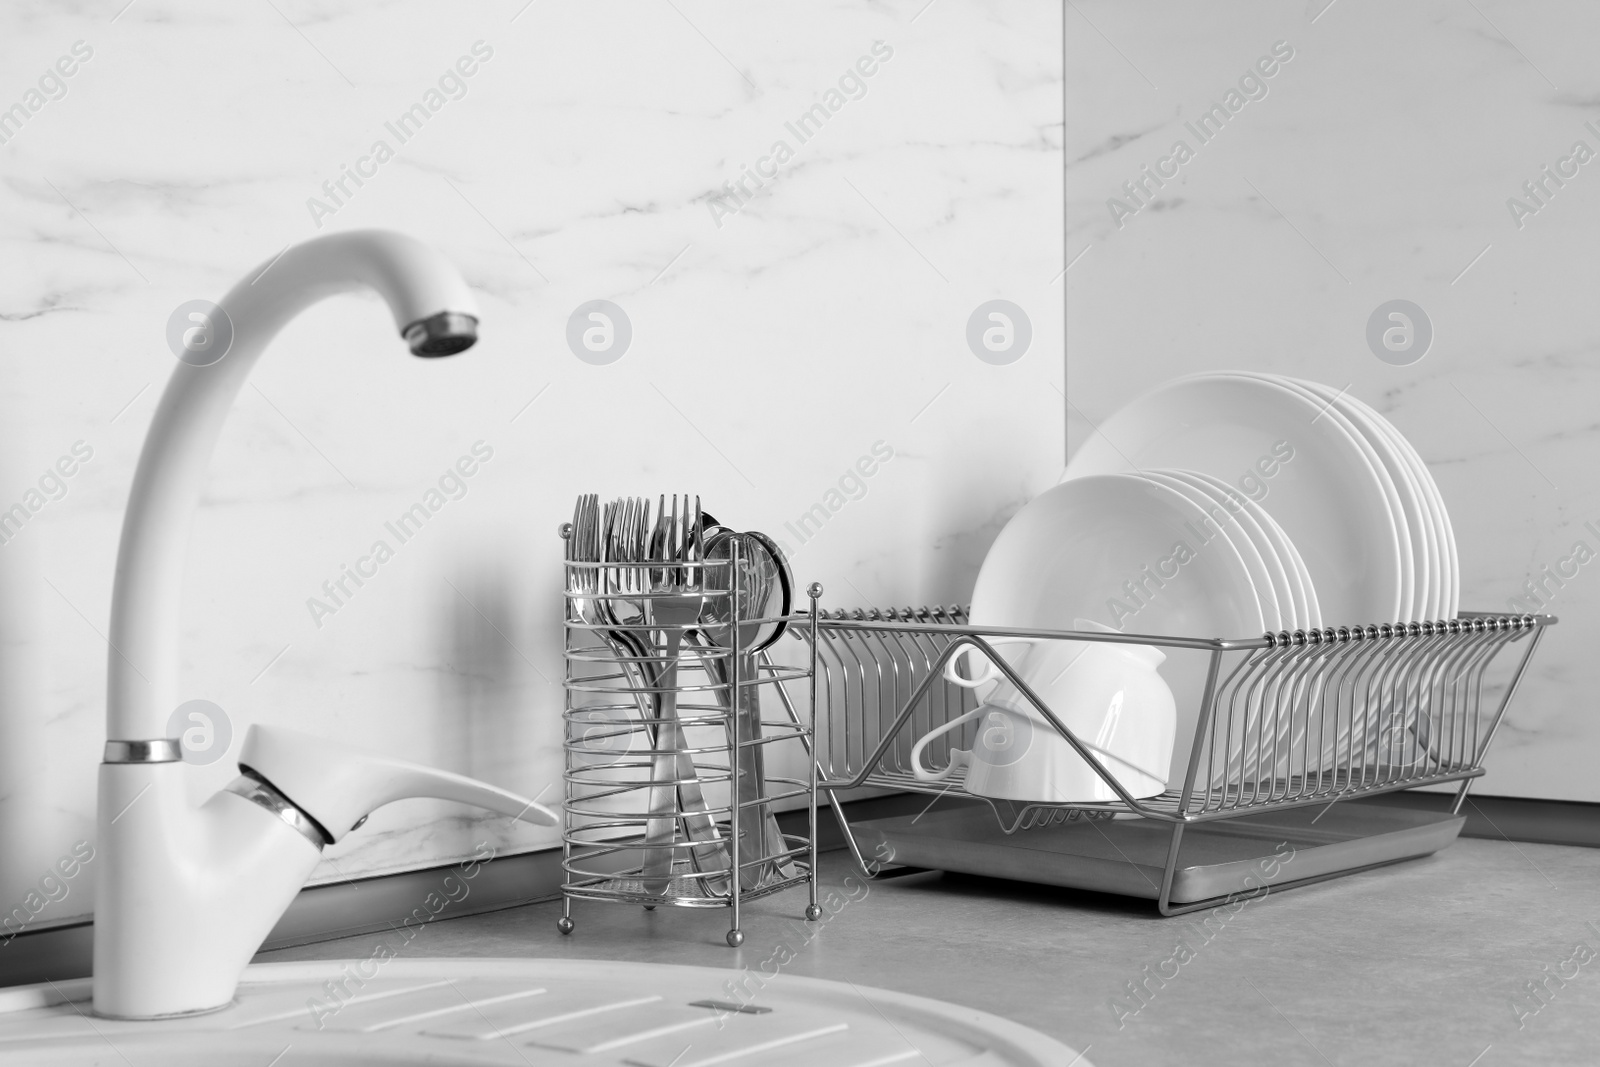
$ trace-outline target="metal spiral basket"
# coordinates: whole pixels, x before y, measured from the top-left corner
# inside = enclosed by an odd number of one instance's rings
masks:
[[[808,625],[812,615],[748,619],[735,581],[742,559],[736,544],[729,558],[697,561],[687,581],[661,592],[662,562],[567,562],[565,606],[565,774],[562,933],[573,930],[573,899],[697,908],[731,908],[730,945],[741,944],[740,910],[742,903],[800,885],[809,885],[808,919],[819,918],[815,881],[815,762],[810,757],[813,722],[783,686],[808,686],[809,668],[778,664],[763,653],[751,653],[751,635],[771,626]],[[766,773],[767,754],[784,746],[800,746],[808,777]],[[778,826],[775,806],[786,802],[811,810],[806,834],[783,833]]]
[[[1465,613],[1449,621],[1331,628],[1242,639],[1167,637],[1081,631],[1040,631],[970,626],[964,610],[954,606],[823,613],[812,652],[818,687],[820,786],[838,809],[839,791],[865,786],[935,794],[950,801],[944,813],[842,826],[857,863],[871,874],[884,860],[1155,898],[1163,915],[1195,910],[1242,893],[1254,855],[1249,839],[1299,842],[1293,877],[1270,888],[1302,884],[1434,851],[1452,841],[1464,820],[1459,813],[1490,744],[1552,616]],[[1010,666],[990,642],[1003,638],[1140,644],[1198,658],[1205,666],[1181,768],[1156,797],[1133,797],[1087,743]],[[945,665],[966,646],[976,646],[1115,795],[1114,799],[1074,804],[1027,803],[973,796],[959,771],[938,784],[917,778],[912,769],[913,743],[979,705],[973,691],[945,680]],[[1458,782],[1449,815],[1350,804],[1328,816],[1335,802]],[[969,722],[928,746],[934,763],[970,741],[977,727]],[[1026,842],[1005,840],[1023,830],[1036,831]],[[1520,642],[1520,655],[1503,660],[1501,652]],[[1180,862],[1188,831],[1189,866]]]

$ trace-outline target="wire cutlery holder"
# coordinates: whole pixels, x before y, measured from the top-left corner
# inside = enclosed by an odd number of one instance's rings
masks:
[[[1552,616],[1464,613],[1456,620],[1287,632],[1244,640],[973,627],[960,607],[823,613],[811,651],[817,683],[819,787],[829,797],[857,864],[871,875],[894,863],[1003,876],[1154,898],[1163,916],[1198,910],[1242,895],[1308,883],[1438,850],[1458,834],[1466,795]],[[990,644],[1007,638],[1135,643],[1204,659],[1205,674],[1187,760],[1157,797],[1135,798]],[[973,690],[945,680],[945,665],[968,645],[976,646],[1117,796],[1098,803],[1041,804],[973,797],[959,772],[942,782],[920,781],[912,771],[912,746],[918,739],[979,705]],[[864,785],[969,800],[946,813],[848,824],[839,806],[839,792]],[[1365,804],[1332,806],[1337,802],[1444,783],[1459,783],[1449,815]],[[934,764],[971,741],[978,724],[969,722],[928,745]],[[1297,842],[1291,862],[1275,864],[1272,884],[1262,883],[1259,860],[1274,841]]]
[[[736,540],[725,556],[673,567],[651,560],[632,563],[578,561],[568,549],[565,603],[565,741],[562,933],[572,932],[574,899],[698,908],[730,908],[729,945],[742,944],[741,907],[746,902],[797,886],[808,886],[807,919],[820,918],[816,886],[816,763],[810,756],[814,725],[810,668],[776,663],[756,646],[752,635],[774,626],[810,626],[816,612],[785,617],[751,617],[735,577],[747,563]],[[805,834],[783,833],[775,817],[777,805],[810,810]],[[769,757],[785,748],[800,756],[785,761],[810,773],[768,773]],[[804,690],[797,700],[785,687]]]

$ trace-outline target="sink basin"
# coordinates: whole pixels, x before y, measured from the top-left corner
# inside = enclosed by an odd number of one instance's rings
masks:
[[[149,1021],[120,1021],[90,1016],[90,980],[0,989],[0,1064],[192,1067],[336,1067],[340,1065],[589,1065],[593,1067],[874,1067],[925,1062],[936,1067],[1091,1066],[1067,1047],[1033,1030],[983,1012],[910,995],[784,974],[766,979],[752,971],[598,961],[522,959],[390,959],[255,964],[246,969],[233,1004],[209,1014]]]

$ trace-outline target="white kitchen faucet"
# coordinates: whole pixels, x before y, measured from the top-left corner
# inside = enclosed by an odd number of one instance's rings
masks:
[[[241,972],[315,867],[324,845],[341,839],[374,809],[397,799],[426,796],[464,802],[530,822],[553,826],[557,816],[531,800],[462,776],[365,753],[290,730],[253,724],[241,748],[239,778],[196,809],[186,798],[186,771],[179,739],[166,736],[169,716],[177,706],[182,581],[190,526],[221,426],[259,355],[285,323],[314,302],[354,288],[373,288],[385,298],[412,353],[423,356],[452,355],[476,341],[476,305],[457,270],[414,238],[383,231],[356,231],[307,240],[251,272],[227,294],[204,327],[227,349],[219,358],[179,362],[159,403],[138,463],[122,528],[111,612],[106,748],[98,779],[96,894],[94,924],[94,1011],[106,1017],[145,1019],[215,1010],[230,1004]]]

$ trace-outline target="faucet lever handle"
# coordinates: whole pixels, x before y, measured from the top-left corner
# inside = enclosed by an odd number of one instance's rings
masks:
[[[340,840],[375,809],[393,801],[414,797],[429,797],[462,802],[538,825],[556,825],[559,817],[548,808],[509,791],[464,776],[376,754],[281,727],[251,725],[240,755],[240,766],[268,782],[296,806],[317,821],[334,842]]]

